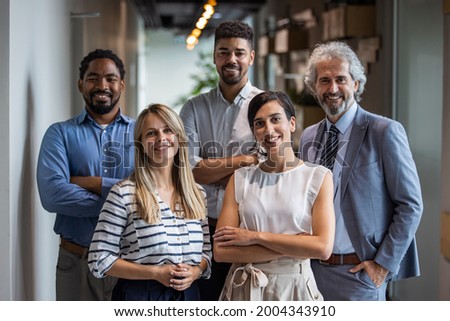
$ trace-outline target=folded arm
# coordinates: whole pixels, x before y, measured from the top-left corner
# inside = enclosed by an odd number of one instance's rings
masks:
[[[300,259],[307,258],[320,258],[324,259],[328,258],[331,253],[334,237],[334,212],[332,200],[333,191],[331,175],[328,173],[325,178],[314,204],[312,214],[312,223],[313,235],[302,234],[294,235],[279,234],[267,232],[250,231],[239,227],[238,205],[234,198],[234,175],[227,188],[224,199],[224,203],[214,238],[215,242],[214,248],[214,252],[216,260],[229,262],[236,262],[236,258],[243,261],[238,263],[261,262],[275,259],[281,257],[291,257]]]
[[[194,177],[197,183],[202,184],[214,184],[221,185],[225,187],[228,182],[229,178],[234,172],[238,168],[258,163],[258,158],[256,154],[250,155],[244,155],[216,158],[208,158],[203,155],[203,148],[209,149],[203,145],[205,144],[212,143],[203,141],[200,139],[198,127],[202,125],[197,123],[195,109],[191,101],[188,101],[179,113],[183,121],[187,136],[189,139],[189,153],[190,163],[193,168]],[[219,142],[213,142],[219,144]]]
[[[69,161],[61,130],[58,126],[54,125],[49,128],[44,136],[41,147],[38,161],[37,172],[37,183],[42,205],[48,211],[73,216],[92,217],[97,216],[101,208],[102,198],[98,195],[88,190],[70,182]]]
[[[221,180],[226,179],[224,186],[226,186],[227,181],[229,177],[233,174],[235,170],[241,167],[253,165],[258,163],[258,158],[257,154],[253,154],[249,155],[243,155],[233,156],[222,158],[203,159],[197,163],[197,164],[193,169],[193,174],[196,181],[200,184],[212,184],[220,182]]]

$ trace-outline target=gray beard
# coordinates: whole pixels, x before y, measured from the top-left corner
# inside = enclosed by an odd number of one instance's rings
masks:
[[[336,107],[329,107],[326,103],[322,101],[320,104],[326,115],[332,117],[340,115],[346,111],[349,107],[349,102],[350,101],[346,100],[340,106]]]

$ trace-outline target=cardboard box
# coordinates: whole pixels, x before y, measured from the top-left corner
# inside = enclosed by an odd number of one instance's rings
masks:
[[[282,29],[277,31],[275,37],[275,53],[279,54],[284,53],[295,50],[299,50],[308,49],[309,45],[308,37],[308,33],[306,29],[299,27],[293,27],[289,28]]]
[[[298,151],[299,147],[300,139],[302,133],[304,129],[311,125],[315,124],[325,118],[325,114],[323,110],[320,106],[316,106],[312,105],[311,106],[295,104],[296,114],[296,129],[292,136],[294,143],[294,150]]]
[[[266,56],[269,54],[275,53],[275,41],[274,37],[266,36],[261,36],[258,41],[258,55],[262,57]]]
[[[376,22],[375,17],[376,9],[374,5],[349,5],[341,7],[335,8],[323,13],[322,15],[324,27],[323,34],[323,41],[343,38],[354,37],[361,37],[374,36],[376,33]]]
[[[310,8],[309,8],[302,11],[292,14],[291,19],[295,24],[302,25],[307,29],[317,26],[317,21],[312,9]]]
[[[359,49],[356,53],[358,57],[362,62],[369,63],[373,63],[377,62],[377,50],[363,50]]]
[[[373,37],[361,39],[358,42],[358,50],[377,50],[381,48],[381,38],[378,36],[374,37]]]
[[[443,0],[443,13],[446,14],[450,14],[450,0]]]
[[[322,39],[322,27],[320,26],[315,26],[317,27],[309,28],[308,31],[308,35],[309,49],[313,49],[317,46],[316,45],[320,43]]]
[[[319,106],[303,106],[303,127],[305,128],[312,125],[317,123],[322,120],[326,117],[325,113],[321,107]]]
[[[323,110],[320,106],[316,105],[296,105],[297,119],[297,127],[299,130],[303,130],[309,126],[317,123],[325,118],[326,116]]]
[[[324,11],[322,14],[322,23],[323,27],[322,32],[322,40],[325,41],[332,39],[330,34],[331,28],[330,23],[331,25],[331,12],[329,11]]]

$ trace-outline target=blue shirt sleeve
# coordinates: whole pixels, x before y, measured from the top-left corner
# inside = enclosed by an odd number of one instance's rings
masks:
[[[77,217],[96,217],[100,211],[104,200],[99,196],[70,182],[69,162],[68,155],[64,141],[63,129],[60,124],[54,124],[46,132],[43,139],[39,155],[37,170],[37,183],[42,205],[47,211]]]
[[[102,177],[102,196],[105,200],[107,198],[110,191],[113,186],[114,185],[124,179],[110,178],[106,177]]]

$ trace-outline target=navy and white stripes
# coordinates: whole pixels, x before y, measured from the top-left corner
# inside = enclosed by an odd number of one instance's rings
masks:
[[[102,209],[90,247],[88,261],[90,269],[96,277],[104,277],[106,272],[110,269],[113,263],[119,258],[136,263],[154,265],[183,263],[193,265],[199,265],[203,257],[208,261],[208,267],[201,276],[209,279],[210,271],[210,265],[212,256],[210,238],[207,219],[201,220],[190,220],[173,213],[169,207],[158,198],[161,211],[161,221],[154,224],[149,224],[137,216],[135,197],[135,184],[131,180],[126,180],[112,187],[111,191]]]

